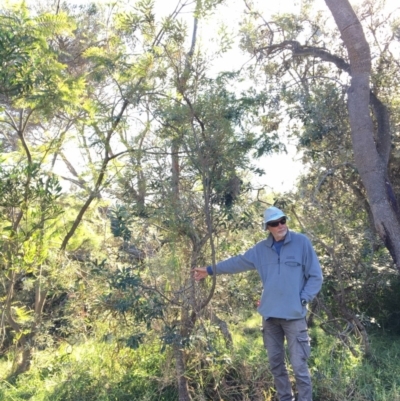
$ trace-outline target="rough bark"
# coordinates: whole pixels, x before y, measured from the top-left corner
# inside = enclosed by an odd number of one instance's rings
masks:
[[[191,401],[192,399],[190,396],[187,379],[185,375],[185,364],[184,353],[177,342],[173,347],[175,362],[177,379],[178,389],[179,401]]]
[[[398,270],[400,271],[400,229],[400,225],[396,202],[393,196],[392,186],[388,177],[386,160],[379,154],[376,144],[373,124],[369,109],[370,99],[370,88],[369,84],[371,69],[371,58],[370,49],[365,37],[362,27],[348,0],[325,0],[325,1],[333,16],[341,34],[342,39],[347,49],[350,62],[351,78],[351,85],[348,92],[348,105],[353,149],[355,162],[364,186],[374,219],[376,229],[389,251]]]

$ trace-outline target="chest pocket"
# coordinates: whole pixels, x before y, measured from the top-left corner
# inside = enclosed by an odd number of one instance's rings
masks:
[[[286,265],[290,267],[296,267],[301,266],[301,264],[297,262],[293,261],[286,261],[285,264]]]
[[[305,268],[305,266],[298,262],[294,261],[288,261],[284,262],[284,264],[289,267],[296,268],[297,268],[301,267],[304,274]]]

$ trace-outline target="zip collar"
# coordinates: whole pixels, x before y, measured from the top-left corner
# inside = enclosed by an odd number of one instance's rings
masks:
[[[274,243],[274,238],[270,232],[269,235],[267,239],[266,238],[265,243],[269,248],[273,248],[272,247]],[[284,240],[284,244],[290,243],[292,235],[290,230],[288,229],[287,233]]]

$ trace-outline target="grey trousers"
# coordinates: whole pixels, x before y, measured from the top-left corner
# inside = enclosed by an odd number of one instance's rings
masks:
[[[308,369],[307,360],[310,355],[310,337],[309,339],[307,324],[305,319],[289,320],[273,318],[266,319],[268,320],[263,319],[263,341],[268,354],[270,368],[273,375],[279,401],[294,401],[294,398],[289,377],[285,363],[285,356],[284,339],[286,338],[288,347],[290,360],[294,373],[298,395],[298,401],[312,401],[312,386],[310,374]]]

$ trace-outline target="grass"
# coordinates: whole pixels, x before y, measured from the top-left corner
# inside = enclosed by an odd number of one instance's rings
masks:
[[[400,401],[400,367],[397,356],[400,352],[400,336],[385,335],[381,332],[371,332],[370,337],[372,352],[371,356],[367,358],[362,355],[355,357],[339,339],[327,336],[320,329],[316,328],[311,331],[318,343],[313,349],[310,365],[314,383],[314,397],[316,401],[390,401]],[[353,345],[357,346],[355,341]]]
[[[0,400],[15,401],[31,400],[36,401],[174,401],[178,398],[175,383],[173,360],[169,352],[160,353],[161,344],[156,341],[144,343],[138,350],[129,349],[116,342],[93,339],[74,346],[61,346],[57,349],[49,349],[37,353],[30,371],[22,375],[12,384],[2,379],[0,383]],[[377,331],[369,333],[373,353],[368,359],[361,356],[355,357],[339,339],[327,335],[317,326],[309,330],[313,341],[312,355],[309,362],[314,384],[314,401],[400,401],[400,337]],[[194,400],[255,401],[272,401],[274,395],[273,380],[268,368],[268,359],[262,343],[260,318],[256,314],[232,327],[233,345],[229,349],[215,339],[213,349],[205,353],[199,348],[188,351],[191,359],[188,374]],[[6,377],[11,366],[11,360],[4,356],[0,361],[0,376]],[[358,342],[353,338],[355,347]]]
[[[140,400],[147,401],[172,399],[176,394],[175,388],[165,381],[165,375],[160,369],[165,355],[159,353],[159,344],[147,344],[141,349],[135,351],[125,347],[119,348],[118,344],[113,344],[102,342],[88,341],[83,344],[73,347],[71,351],[66,351],[65,347],[61,347],[55,352],[51,350],[43,351],[38,354],[30,371],[20,376],[14,385],[2,380],[0,384],[0,400],[20,401],[24,400],[45,401],[105,401],[114,400],[123,401]],[[3,372],[6,367],[2,364]]]

